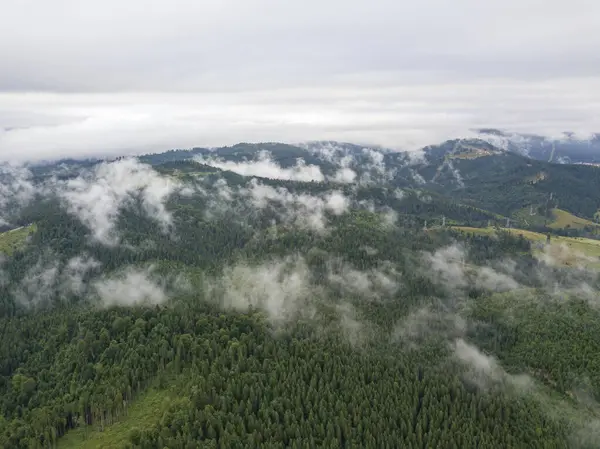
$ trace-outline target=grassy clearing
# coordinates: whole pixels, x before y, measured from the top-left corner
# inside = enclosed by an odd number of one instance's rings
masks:
[[[526,207],[513,213],[512,218],[518,222],[522,226],[528,227],[537,226],[547,226],[548,222],[552,221],[552,219],[544,216],[537,213],[537,209],[532,216],[530,207]]]
[[[566,211],[559,209],[552,209],[552,214],[555,220],[547,226],[553,229],[563,229],[567,227],[577,229],[581,229],[587,226],[596,227],[600,227],[598,224],[586,219],[578,217]]]
[[[82,427],[72,430],[58,440],[57,449],[63,449],[112,449],[123,448],[129,439],[130,432],[134,427],[142,430],[153,425],[161,418],[162,414],[172,399],[172,393],[168,390],[162,390],[150,389],[137,398],[128,409],[128,414],[109,426],[105,426],[104,431],[100,431],[94,426]]]
[[[551,243],[565,244],[572,251],[580,252],[589,257],[600,258],[600,240],[575,237],[565,237],[551,235]],[[528,240],[535,242],[545,242],[548,237],[544,234],[521,229],[512,229],[501,228],[501,230],[510,232],[515,235],[521,235]],[[452,229],[480,235],[494,235],[498,232],[494,227],[482,228],[457,226]],[[590,266],[600,266],[600,263],[591,263]]]
[[[27,237],[36,231],[36,226],[33,224],[28,226],[14,229],[0,234],[0,253],[2,253],[11,256],[15,250],[22,247],[27,241]]]

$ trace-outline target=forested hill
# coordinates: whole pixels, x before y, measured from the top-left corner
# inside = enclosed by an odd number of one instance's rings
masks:
[[[600,168],[588,165],[560,164],[530,158],[519,153],[502,149],[480,139],[458,139],[427,147],[420,151],[410,153],[396,152],[379,148],[332,142],[314,142],[298,146],[275,143],[253,144],[242,144],[210,150],[198,148],[188,152],[176,151],[142,157],[143,162],[161,164],[168,160],[197,160],[222,169],[244,174],[307,181],[365,185],[385,185],[391,187],[421,189],[437,192],[452,200],[510,218],[521,227],[529,228],[534,221],[537,227],[552,222],[552,209],[560,209],[587,220],[597,221],[597,213],[600,209]],[[522,220],[527,213],[548,219]]]
[[[539,135],[512,133],[495,129],[481,129],[477,131],[480,137],[507,150],[536,159],[545,161],[563,163],[600,163],[600,133],[595,133],[583,139],[578,138],[572,133],[567,132],[557,139],[547,138]]]
[[[598,169],[531,160],[479,140],[460,140],[408,154],[327,141],[295,146],[276,143],[239,145],[217,149],[178,150],[139,157],[2,168],[0,172],[0,253],[0,448],[396,448],[597,448],[600,440],[600,296],[600,248],[594,216],[600,207]]]

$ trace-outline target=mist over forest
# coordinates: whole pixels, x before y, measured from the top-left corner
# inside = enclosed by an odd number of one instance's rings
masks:
[[[594,448],[600,440],[600,212],[600,179],[598,167],[545,157],[484,130],[479,138],[455,139],[408,152],[329,141],[300,144],[264,143],[150,153],[140,156],[2,165],[0,172],[0,342],[0,448],[122,447],[126,448],[371,447]]]

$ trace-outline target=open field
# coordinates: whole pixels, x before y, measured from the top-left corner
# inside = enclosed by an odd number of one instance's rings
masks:
[[[171,398],[169,390],[159,390],[151,389],[134,400],[128,410],[127,415],[110,425],[105,426],[104,431],[101,431],[94,426],[82,427],[72,430],[58,440],[57,449],[115,449],[124,447],[128,441],[131,430],[135,428],[142,430],[151,426],[160,419]]]
[[[17,249],[21,247],[26,243],[27,237],[37,230],[35,224],[29,225],[29,226],[17,228],[6,232],[0,233],[0,252],[7,255],[11,255]]]
[[[577,229],[581,229],[587,226],[596,227],[600,228],[600,225],[584,218],[578,217],[566,211],[556,208],[552,210],[552,214],[555,220],[547,226],[554,229],[562,229],[568,227]]]
[[[555,244],[564,244],[570,249],[576,252],[580,252],[587,257],[600,258],[600,240],[596,240],[592,239],[575,237],[565,237],[551,235],[551,242]],[[503,231],[507,231],[515,235],[521,235],[528,240],[535,242],[545,242],[548,237],[544,234],[521,229],[511,228],[499,228]],[[457,226],[452,228],[454,229],[469,233],[484,235],[495,235],[497,231],[494,227],[484,228],[478,228]],[[596,263],[595,262],[588,265],[596,267],[600,267],[600,262]]]

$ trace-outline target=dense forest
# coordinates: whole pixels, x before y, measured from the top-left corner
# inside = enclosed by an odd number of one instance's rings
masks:
[[[0,448],[104,447],[131,448],[596,448],[600,439],[600,332],[598,256],[578,250],[595,242],[593,217],[600,207],[599,172],[592,168],[550,164],[503,152],[485,143],[476,148],[486,157],[468,156],[477,142],[450,143],[426,150],[420,157],[323,141],[309,146],[242,144],[217,150],[183,150],[114,161],[68,161],[2,173],[0,181],[13,198],[1,202],[6,231],[0,234]],[[501,225],[531,203],[549,218],[518,234]],[[580,227],[561,228],[551,221],[555,212],[584,220]],[[568,246],[585,234],[580,246]],[[544,179],[530,178],[544,170]]]

